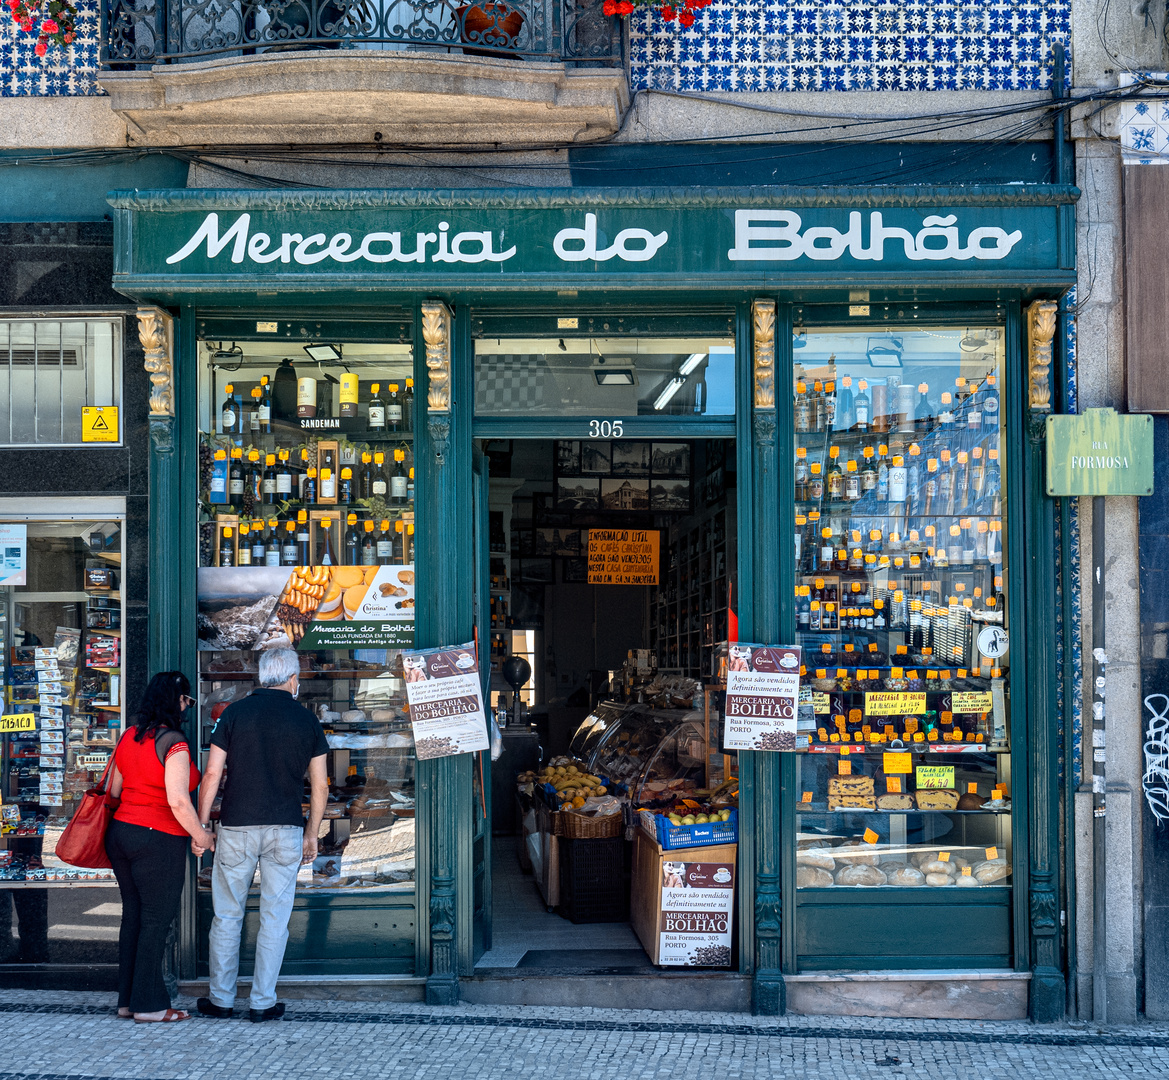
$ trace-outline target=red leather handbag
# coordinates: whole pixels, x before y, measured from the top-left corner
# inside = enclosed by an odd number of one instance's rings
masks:
[[[105,851],[105,838],[109,823],[116,808],[116,802],[107,795],[109,775],[114,764],[114,756],[112,753],[99,783],[85,792],[75,813],[56,844],[55,855],[68,865],[85,868],[111,868],[111,863]]]

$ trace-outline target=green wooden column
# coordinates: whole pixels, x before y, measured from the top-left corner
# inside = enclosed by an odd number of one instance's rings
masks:
[[[452,393],[452,357],[456,326],[450,310],[442,302],[425,302],[420,307],[419,335],[425,349],[425,368],[417,368],[418,404],[415,436],[417,571],[416,644],[422,648],[468,641],[472,634],[471,466],[467,404]],[[420,839],[417,884],[421,972],[425,971],[427,1003],[445,1005],[458,1001],[459,941],[468,928],[458,926],[466,905],[459,898],[459,826],[470,798],[466,756],[416,762]]]
[[[1060,328],[1056,301],[1035,301],[1026,311],[1027,362],[1026,438],[1019,441],[1026,539],[1024,572],[1026,608],[1031,617],[1025,624],[1027,741],[1029,779],[1026,809],[1027,831],[1027,928],[1030,941],[1030,1018],[1037,1022],[1053,1022],[1065,1015],[1066,989],[1062,967],[1059,914],[1059,749],[1057,699],[1056,633],[1055,502],[1045,495],[1045,462],[1044,419],[1053,406],[1052,367],[1054,356],[1061,354],[1054,337]],[[1015,639],[1023,622],[1013,623],[1011,634]],[[1022,883],[1015,881],[1016,897],[1022,896]],[[1017,695],[1020,688],[1017,679],[1012,681]]]
[[[757,299],[751,304],[752,364],[751,399],[751,534],[746,540],[753,548],[752,614],[750,625],[740,624],[740,639],[765,643],[777,642],[780,632],[780,550],[776,533],[779,517],[778,432],[775,373],[779,307],[774,299]],[[779,813],[781,802],[781,754],[749,751],[741,769],[752,773],[753,791],[754,867],[743,867],[741,873],[754,872],[754,957],[753,1012],[764,1015],[782,1015],[786,1007],[785,986],[781,969],[781,845]]]

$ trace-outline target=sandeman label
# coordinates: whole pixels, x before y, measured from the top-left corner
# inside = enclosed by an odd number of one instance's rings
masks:
[[[119,410],[117,406],[100,407],[84,406],[82,410],[82,442],[117,442],[119,438]]]

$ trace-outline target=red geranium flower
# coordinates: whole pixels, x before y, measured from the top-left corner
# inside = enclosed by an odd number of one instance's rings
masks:
[[[38,41],[34,48],[35,55],[42,57],[46,55],[47,51],[47,44],[43,41]]]
[[[663,19],[668,22],[672,21],[676,18],[676,13],[673,7],[667,6],[660,7],[660,13]]]
[[[59,26],[55,20],[51,19],[46,19],[42,21],[41,32],[44,34],[52,35],[60,32]]]
[[[681,25],[688,28],[694,24],[695,20],[695,16],[690,11],[685,11],[678,16],[678,20]]]

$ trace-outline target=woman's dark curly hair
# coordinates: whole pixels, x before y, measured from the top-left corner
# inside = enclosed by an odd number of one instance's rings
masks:
[[[159,732],[165,730],[182,731],[182,718],[181,699],[190,694],[190,682],[181,671],[168,671],[156,674],[146,688],[135,721],[135,740],[141,742],[148,737],[156,737]]]

